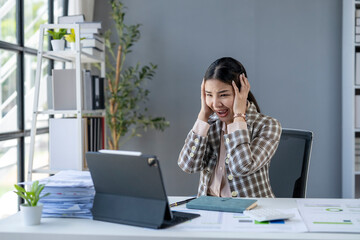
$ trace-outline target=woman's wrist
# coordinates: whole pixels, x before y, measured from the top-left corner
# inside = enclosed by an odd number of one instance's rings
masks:
[[[208,122],[209,116],[206,116],[208,115],[202,112],[201,111],[198,115],[198,119],[204,121],[204,122]]]
[[[246,124],[246,120],[242,118],[235,118],[234,117],[233,122],[245,122]]]
[[[244,113],[235,113],[233,118],[235,122],[236,121],[238,122],[241,121],[246,121],[246,114]]]

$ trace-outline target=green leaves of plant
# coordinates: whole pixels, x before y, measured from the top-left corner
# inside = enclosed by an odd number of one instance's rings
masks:
[[[29,206],[37,206],[38,201],[42,198],[47,196],[51,194],[50,193],[44,194],[44,195],[40,197],[40,195],[43,190],[45,186],[44,184],[39,184],[39,182],[37,181],[35,181],[30,188],[30,191],[26,191],[25,189],[20,186],[16,184],[14,186],[17,191],[14,191],[17,195],[25,200]]]
[[[61,39],[66,35],[67,31],[67,30],[62,28],[57,31],[55,29],[53,30],[47,30],[48,33],[52,36],[54,40],[59,40]]]

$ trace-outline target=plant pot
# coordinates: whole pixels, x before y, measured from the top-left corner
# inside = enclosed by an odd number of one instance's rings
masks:
[[[75,42],[69,42],[70,49],[74,51],[76,50],[76,47]]]
[[[40,203],[38,203],[38,205],[34,207],[33,206],[29,206],[25,204],[21,204],[20,207],[21,212],[23,219],[23,221],[24,225],[29,226],[34,225],[38,225],[40,224],[43,207],[44,206]]]
[[[76,43],[74,42],[68,42],[68,45],[72,51],[75,51],[76,49]],[[81,44],[80,42],[80,46],[81,48]]]
[[[65,46],[65,40],[61,39],[59,40],[51,40],[51,43],[53,51],[63,51]]]

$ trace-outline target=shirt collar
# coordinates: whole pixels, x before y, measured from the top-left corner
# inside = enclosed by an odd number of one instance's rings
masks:
[[[222,131],[225,133],[223,134],[227,134],[227,126],[225,122],[222,122]]]

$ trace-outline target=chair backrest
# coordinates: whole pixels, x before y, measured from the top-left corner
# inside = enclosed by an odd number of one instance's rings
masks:
[[[275,154],[271,160],[269,174],[271,187],[276,197],[291,198],[306,198],[306,192],[308,173],[312,144],[313,134],[311,131],[283,128],[279,145]]]

